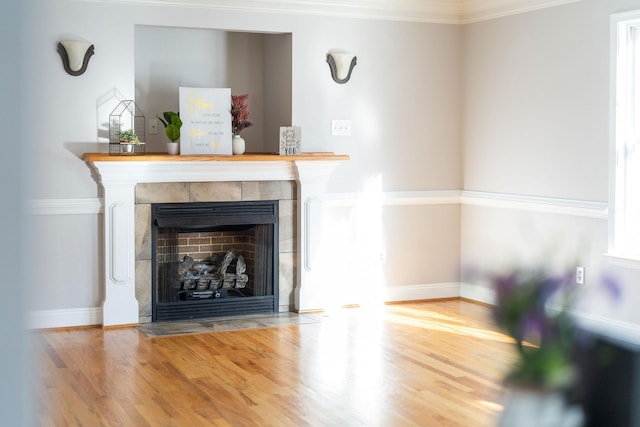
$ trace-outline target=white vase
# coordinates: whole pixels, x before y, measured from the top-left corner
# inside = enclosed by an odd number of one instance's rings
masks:
[[[240,135],[236,134],[234,134],[232,138],[232,153],[235,155],[239,155],[244,153],[245,151],[245,141]]]
[[[167,151],[169,155],[178,155],[179,153],[179,142],[175,141],[177,142],[168,142],[166,143],[167,147]]]
[[[513,387],[508,390],[508,396],[498,423],[498,427],[580,427],[584,425],[584,415],[580,407],[567,406],[563,394],[557,391],[541,390]]]

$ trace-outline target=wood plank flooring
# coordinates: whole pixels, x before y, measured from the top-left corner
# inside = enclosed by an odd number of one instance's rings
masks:
[[[98,328],[30,332],[30,346],[33,356],[34,408],[36,424],[44,426],[265,426],[492,426],[499,414],[502,389],[501,380],[514,356],[508,338],[497,332],[491,321],[488,307],[458,300],[385,305],[374,309],[360,308],[343,309],[325,316],[317,323],[271,328],[152,338],[146,336],[134,328],[105,330]]]

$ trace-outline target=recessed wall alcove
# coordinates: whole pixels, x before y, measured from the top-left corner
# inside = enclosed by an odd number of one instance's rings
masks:
[[[242,132],[247,145],[247,152],[265,153],[278,151],[278,132],[280,126],[292,126],[292,33],[264,33],[195,28],[180,28],[137,25],[134,32],[135,46],[135,100],[149,121],[164,111],[179,111],[179,87],[231,88],[232,94],[249,94],[250,121],[254,124]],[[147,152],[164,152],[167,139],[160,122],[157,134],[147,132]]]

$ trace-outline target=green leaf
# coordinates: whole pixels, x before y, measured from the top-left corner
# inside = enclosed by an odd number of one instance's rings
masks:
[[[174,142],[180,138],[180,130],[178,126],[172,123],[166,126],[165,132],[170,141]]]
[[[167,123],[167,124],[171,123],[171,117],[176,114],[175,112],[167,111],[168,112],[163,112],[163,115]]]
[[[181,128],[182,124],[182,122],[178,114],[176,114],[171,117],[171,124],[176,126],[178,129]]]
[[[168,123],[160,117],[157,115],[156,114],[156,118],[158,118],[162,123],[165,128],[166,128],[166,127]]]

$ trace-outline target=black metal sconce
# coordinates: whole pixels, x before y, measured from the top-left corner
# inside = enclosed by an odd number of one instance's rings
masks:
[[[94,54],[94,45],[88,42],[75,40],[68,40],[64,41],[60,41],[57,46],[57,51],[61,56],[64,68],[67,73],[73,76],[77,76],[81,75],[86,71],[90,57]]]
[[[352,72],[357,62],[357,57],[351,53],[335,52],[329,52],[326,56],[327,64],[328,62],[330,68],[332,77],[335,82],[339,84],[343,84],[349,81]]]

